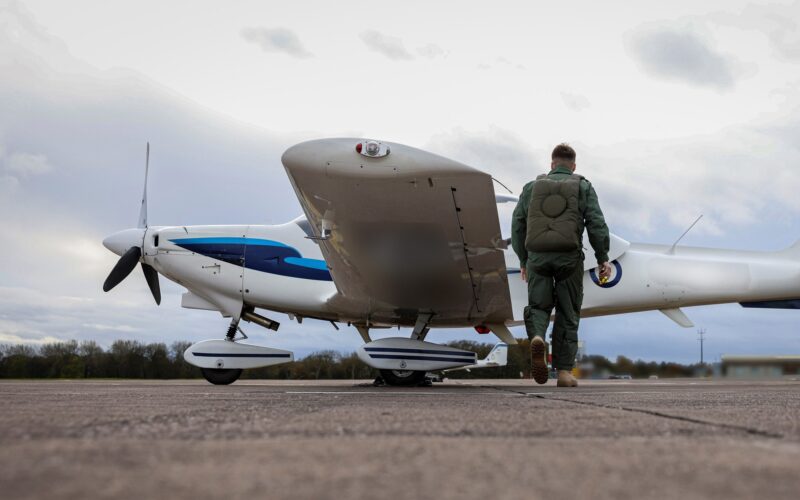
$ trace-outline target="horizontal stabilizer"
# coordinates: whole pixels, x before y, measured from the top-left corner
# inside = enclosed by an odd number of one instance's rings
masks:
[[[516,196],[508,194],[496,193],[495,196],[495,200],[497,204],[505,203],[510,202],[517,203],[520,199]]]
[[[690,320],[680,308],[670,308],[668,309],[659,309],[662,313],[682,327],[689,328],[694,326],[693,322]]]
[[[788,300],[762,301],[760,302],[744,302],[740,303],[741,306],[747,308],[756,308],[779,309],[800,309],[800,299],[790,299]]]

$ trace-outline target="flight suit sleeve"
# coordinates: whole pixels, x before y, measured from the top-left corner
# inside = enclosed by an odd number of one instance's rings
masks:
[[[590,243],[595,252],[595,255],[598,265],[608,261],[608,254],[610,246],[610,242],[609,231],[602,212],[597,195],[591,183],[585,180],[586,188],[586,203],[584,213],[584,217],[585,225]]]
[[[521,268],[526,266],[528,256],[525,244],[527,225],[527,214],[533,181],[524,186],[518,202],[513,213],[511,228],[512,233],[511,237],[512,243],[512,247],[519,259]]]

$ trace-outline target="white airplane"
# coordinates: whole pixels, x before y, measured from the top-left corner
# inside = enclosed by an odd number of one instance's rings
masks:
[[[159,274],[185,287],[182,307],[217,311],[232,321],[223,339],[197,342],[184,353],[186,361],[201,368],[204,377],[213,384],[228,384],[237,380],[243,370],[293,361],[292,352],[244,343],[237,335],[241,319],[277,331],[279,324],[257,311],[280,311],[299,322],[308,317],[354,326],[364,341],[357,353],[364,362],[380,371],[387,384],[409,385],[421,382],[426,372],[476,364],[475,353],[424,341],[431,327],[473,327],[480,333],[492,332],[506,344],[517,344],[508,327],[523,324],[522,312],[527,300],[526,285],[519,277],[519,261],[501,233],[496,203],[517,200],[513,196],[495,195],[491,175],[447,158],[396,143],[344,138],[308,141],[289,148],[281,158],[305,215],[281,225],[149,226],[147,218],[147,172],[138,226],[109,236],[102,244],[121,257],[103,285],[106,292],[117,285],[140,263],[156,302],[160,303]],[[610,256],[615,271],[606,283],[599,280],[590,256],[585,261],[583,317],[658,310],[683,327],[693,326],[680,307],[738,302],[751,307],[800,308],[800,243],[779,252],[753,252],[631,243],[612,235]],[[394,326],[413,326],[410,338],[392,337],[372,341],[369,330]]]
[[[443,370],[445,372],[460,370],[470,371],[475,368],[499,367],[506,366],[508,353],[508,344],[503,342],[499,342],[492,347],[492,348],[485,358],[479,360],[474,364]]]

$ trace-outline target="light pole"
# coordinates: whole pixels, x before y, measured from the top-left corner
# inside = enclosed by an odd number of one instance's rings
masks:
[[[700,364],[703,365],[704,363],[704,353],[703,349],[704,345],[704,336],[707,330],[703,329],[699,329],[698,332],[699,337],[698,338],[700,345]]]

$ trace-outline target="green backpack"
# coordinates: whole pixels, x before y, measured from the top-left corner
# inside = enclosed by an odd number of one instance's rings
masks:
[[[584,178],[576,173],[563,180],[552,180],[544,173],[538,177],[534,183],[533,190],[528,210],[525,246],[528,252],[556,252],[563,253],[579,250],[582,246],[582,215],[579,208],[580,181]]]

